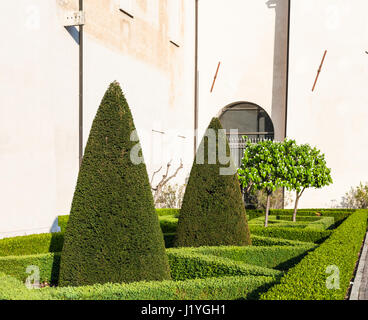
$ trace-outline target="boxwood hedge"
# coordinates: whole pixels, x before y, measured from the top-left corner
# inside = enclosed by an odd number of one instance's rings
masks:
[[[29,255],[39,254],[51,252],[61,252],[63,246],[64,238],[64,234],[60,233],[54,233],[52,234],[48,233],[46,234],[40,234],[32,235],[1,239],[0,242],[0,257],[10,256]]]
[[[178,221],[178,219],[172,216],[160,216],[159,219],[161,229],[163,233],[175,233],[177,229]]]
[[[303,254],[313,246],[307,246],[284,247],[270,248],[249,248],[239,251],[236,247],[227,249],[218,248],[188,249],[183,248],[177,249],[168,249],[167,252],[172,273],[172,280],[183,280],[187,279],[242,275],[262,275],[269,276],[280,275],[279,271],[269,269],[278,264],[282,263]],[[36,255],[20,256],[0,257],[0,271],[23,281],[30,275],[26,273],[26,268],[31,265],[39,267],[40,273],[40,282],[46,281],[52,284],[57,284],[58,282],[60,263],[60,253],[47,253]],[[265,261],[265,267],[261,267],[261,261]],[[257,253],[263,256],[257,259]]]
[[[297,225],[294,223],[287,225],[287,221],[292,221],[292,215],[293,211],[287,209],[283,210],[271,210],[270,225],[274,222],[285,222],[283,227],[300,227],[315,230],[331,229],[336,227],[356,210],[353,209],[300,209],[298,212],[297,221]],[[159,216],[161,228],[164,233],[166,247],[173,247],[173,233],[176,232],[177,226],[177,218],[179,213],[179,209],[156,209],[156,211]],[[249,221],[249,225],[254,224],[257,217],[260,223],[263,225],[262,217],[264,216],[264,210],[247,210],[248,219],[254,221]],[[69,216],[59,216],[59,225],[62,231],[64,230]],[[321,216],[315,214],[320,212]],[[332,223],[332,218],[334,219],[334,223]],[[315,221],[316,223],[310,224]],[[166,233],[170,233],[171,235],[166,234]]]
[[[317,221],[323,219],[323,217],[313,216],[299,216],[301,217],[297,217],[297,221],[295,222],[312,222]],[[293,220],[293,217],[289,215],[275,215],[270,217],[276,220],[287,221],[289,221],[289,222]]]
[[[174,218],[178,218],[180,209],[169,209],[165,208],[163,209],[157,209],[155,210],[158,216],[161,217],[169,218],[170,217]],[[65,232],[66,226],[68,222],[69,218],[69,215],[61,215],[63,216],[58,216],[58,226],[60,227],[61,231],[61,232]]]
[[[33,235],[2,239],[0,241],[0,257],[29,255],[42,254],[52,252],[61,252],[63,246],[64,238],[64,233],[54,233],[52,234],[41,234]],[[167,248],[173,246],[174,239],[176,234],[174,233],[164,234],[165,245]]]
[[[67,224],[69,220],[69,215],[61,215],[63,216],[58,216],[58,225],[60,228],[60,230],[63,234],[65,232]]]
[[[297,219],[304,216],[325,216],[334,217],[336,226],[338,225],[349,216],[357,210],[354,209],[298,209]],[[270,215],[288,216],[292,216],[294,210],[290,209],[270,209]],[[256,210],[249,209],[247,211],[248,220],[264,216],[266,211],[255,209]]]
[[[198,279],[183,281],[138,282],[127,284],[109,284],[79,287],[47,288],[39,290],[28,290],[21,281],[6,275],[0,273],[0,299],[13,300],[217,300],[258,299],[260,294],[268,289],[278,281],[279,277],[250,276]]]
[[[225,258],[214,256],[182,251],[169,251],[173,249],[169,249],[167,252],[171,268],[171,274],[173,279],[178,280],[182,280],[200,278],[231,276],[244,276],[248,275],[259,276],[279,276],[283,273],[279,271],[263,267],[261,267]]]
[[[321,219],[314,221],[308,224],[305,228],[305,229],[310,230],[325,230],[330,229],[335,225],[335,221],[334,217],[330,217],[326,216],[327,217],[322,217]]]
[[[172,216],[178,218],[180,209],[164,208],[160,208],[162,209],[156,209],[156,212],[158,216]]]
[[[35,266],[39,268],[40,274],[40,282],[47,282],[54,285],[58,283],[59,274],[60,266],[60,253],[47,253],[45,254],[18,256],[0,257],[0,271],[15,278],[24,282],[29,275],[26,271],[28,266]]]
[[[309,243],[305,243],[304,245],[291,247],[283,246],[261,247],[201,247],[197,249],[190,249],[186,250],[180,249],[180,252],[184,252],[197,254],[217,256],[222,258],[226,258],[235,261],[243,262],[252,265],[280,270],[287,270],[294,265],[309,251],[315,249],[317,245]],[[170,252],[176,252],[168,250]]]
[[[64,239],[63,233],[58,233],[54,234],[42,234],[10,238],[0,240],[0,257],[14,256],[31,255],[43,254],[51,252],[61,252]],[[265,237],[256,235],[252,235],[252,246],[290,246],[305,245],[305,242],[276,238]],[[165,244],[166,248],[173,248],[176,233],[165,233],[164,236]]]
[[[335,223],[334,217],[325,216],[323,217],[314,217],[306,216],[298,217],[297,222],[291,222],[293,216],[283,215],[279,215],[275,216],[269,216],[269,227],[300,228],[304,228],[310,230],[325,230],[333,227]],[[259,217],[249,221],[249,225],[257,225],[264,226],[264,217]]]
[[[253,247],[220,247],[184,248],[167,250],[175,281],[153,282],[138,282],[130,284],[110,284],[71,288],[50,288],[39,290],[27,290],[23,282],[28,275],[25,271],[28,265],[40,266],[41,281],[57,282],[60,254],[54,251],[60,251],[63,243],[63,234],[45,234],[11,238],[0,240],[0,299],[227,299],[254,298],[274,285],[276,285],[261,297],[265,299],[344,299],[352,276],[360,247],[366,230],[368,210],[361,210],[356,212],[345,212],[348,218],[334,231],[316,232],[311,240],[311,231],[307,231],[309,242],[319,242],[318,238],[332,233],[331,237],[315,249],[315,245],[299,241],[268,237],[252,234]],[[336,265],[340,270],[340,290],[327,290],[326,285],[327,274],[325,268],[330,265]],[[307,256],[287,273],[277,286],[282,273],[268,268],[286,269],[303,257],[308,250]],[[282,229],[284,237],[294,238],[296,234],[295,229],[292,236]],[[192,280],[180,281],[188,276],[206,278]],[[175,233],[169,235],[173,241]],[[47,254],[33,254],[41,251]]]
[[[266,228],[261,226],[253,225],[250,224],[249,226],[251,233],[257,235],[267,237],[281,238],[291,240],[296,240],[306,242],[321,243],[325,240],[331,235],[332,231],[328,230],[318,231],[320,230],[311,230],[296,228],[274,227],[270,227]]]
[[[266,237],[256,235],[252,235],[251,237],[252,241],[252,246],[304,246],[309,243],[294,240],[289,240],[280,238],[276,238]]]
[[[31,290],[26,287],[23,282],[3,273],[0,273],[0,300],[45,300],[50,299],[49,295],[46,291],[42,290]]]
[[[350,216],[336,229],[328,240],[327,240],[314,251],[308,254],[302,261],[289,271],[279,284],[263,295],[261,299],[272,300],[343,300],[346,296],[353,275],[357,260],[367,228],[367,224],[368,210],[360,210]],[[331,266],[338,269],[338,274],[339,284],[339,288],[333,289],[329,289],[327,285],[328,277],[332,275],[329,270]],[[336,281],[331,283],[337,285]]]
[[[29,255],[46,253],[51,252],[61,252],[63,246],[64,236],[63,232],[59,233],[49,234],[41,234],[9,238],[0,240],[0,256],[8,256]],[[301,240],[302,241],[320,243],[332,232],[314,232],[314,230],[306,230],[303,232],[298,232],[293,229],[291,230],[287,230],[280,228],[275,228],[271,233],[270,228],[267,229],[261,226],[258,228],[250,225],[250,229],[252,230],[251,238],[254,246],[283,245],[295,245],[295,241]],[[169,248],[173,247],[176,234],[177,220],[178,219],[172,216],[160,216],[160,225],[164,233],[165,247]],[[288,239],[293,241],[288,243]]]
[[[244,277],[230,277],[188,280],[184,281],[171,281],[144,283],[136,283],[130,284],[97,286],[71,289],[70,288],[50,289],[55,291],[51,296],[62,299],[121,300],[228,300],[247,299],[251,300],[259,298],[259,294],[265,291],[277,282],[278,277],[249,276]]]

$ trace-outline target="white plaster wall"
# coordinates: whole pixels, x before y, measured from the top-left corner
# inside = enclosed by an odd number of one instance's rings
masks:
[[[117,80],[121,86],[132,112],[142,147],[144,157],[150,176],[152,172],[163,166],[172,159],[173,168],[177,166],[182,158],[186,165],[185,172],[189,171],[193,158],[193,127],[192,93],[188,85],[189,92],[185,99],[178,99],[173,106],[169,102],[170,81],[168,76],[153,66],[103,47],[87,36],[85,42],[85,96],[84,141],[86,145],[91,126],[99,105],[106,90],[112,81]],[[179,138],[178,135],[186,136],[186,139]],[[153,132],[152,130],[159,131],[164,133]],[[183,175],[184,170],[180,173]]]
[[[296,0],[292,2],[289,93],[288,123],[287,135],[301,143],[309,143],[320,148],[326,155],[328,166],[332,168],[332,173],[334,184],[321,190],[307,190],[300,201],[300,207],[330,207],[333,200],[340,202],[342,197],[350,188],[368,180],[367,160],[368,154],[367,126],[368,114],[368,91],[366,87],[368,80],[368,56],[365,52],[368,48],[368,21],[366,15],[368,8],[368,2],[364,0]],[[315,92],[311,91],[324,50],[328,50],[325,62],[317,84]]]
[[[0,237],[49,231],[57,215],[69,213],[78,171],[78,45],[57,18],[61,10],[56,1],[31,0],[0,2],[1,19],[7,27],[0,29],[2,42],[0,56]],[[368,73],[367,36],[368,26],[364,14],[368,4],[362,0],[355,0],[354,5],[348,0],[297,0],[292,4],[288,124],[288,136],[300,142],[308,142],[321,148],[326,154],[328,163],[333,171],[334,185],[317,192],[307,191],[301,200],[301,207],[328,207],[334,199],[339,200],[350,187],[368,179],[365,167],[368,143],[365,138],[365,122],[368,116],[367,105],[368,95],[365,89]],[[109,29],[89,29],[87,12],[84,59],[85,68],[84,143],[86,143],[91,125],[102,97],[110,82],[118,79],[129,102],[141,141],[149,175],[172,159],[174,168],[183,158],[185,168],[174,182],[181,183],[190,171],[193,159],[194,49],[194,1],[184,1],[182,36],[179,49],[169,42],[158,51],[153,37],[151,43],[140,33],[138,24],[129,31],[133,42],[123,50],[108,45],[101,40]],[[200,138],[212,117],[228,104],[239,101],[248,101],[260,105],[271,115],[276,129],[276,139],[283,139],[285,93],[287,0],[260,1],[256,0],[200,0],[199,5],[199,120]],[[315,93],[310,92],[324,49],[329,50]],[[161,20],[137,15],[138,19],[150,19],[153,28],[163,28],[162,32],[167,32]],[[219,60],[221,67],[212,95],[210,89]],[[154,60],[147,59],[147,51],[155,55]],[[140,47],[136,56],[128,51]],[[112,0],[110,10],[115,10],[116,3]],[[157,59],[157,53],[162,51],[162,59]],[[119,39],[119,34],[114,34],[113,39]],[[125,24],[121,23],[123,37]],[[163,131],[164,135],[151,130]],[[165,15],[161,8],[160,17]]]
[[[153,63],[127,54],[116,48],[110,48],[87,32],[85,36],[84,61],[85,73],[84,140],[86,145],[91,126],[101,100],[110,83],[115,80],[119,81],[131,109],[140,139],[149,177],[162,166],[162,171],[156,175],[156,183],[160,180],[167,163],[172,160],[171,173],[179,166],[181,158],[184,164],[184,168],[172,182],[182,184],[189,173],[193,159],[194,97],[194,2],[186,2],[182,13],[183,25],[185,29],[178,48],[169,42],[169,37],[163,48],[161,65],[166,63],[168,68],[161,68]],[[122,37],[125,33],[124,28],[129,28],[130,36],[128,46],[133,47],[139,47],[143,46],[139,31],[139,20],[130,19],[125,25],[122,31]],[[145,50],[154,53],[159,45],[153,39],[145,44]],[[157,20],[152,20],[152,27],[157,28]],[[167,32],[164,28],[161,32]],[[164,56],[169,52],[168,57]]]
[[[220,110],[229,104],[240,101],[251,102],[257,104],[266,110],[274,122],[276,139],[280,140],[284,139],[284,112],[286,88],[286,60],[287,0],[281,0],[261,1],[257,0],[199,0],[199,70],[200,76],[199,119],[200,138],[208,125],[212,117],[217,116]],[[210,90],[219,60],[221,64],[219,72],[212,94]]]
[[[69,212],[72,191],[71,183],[76,179],[78,163],[78,45],[59,22],[56,1],[34,0],[0,1],[0,12],[2,28],[0,30],[1,45],[0,56],[0,237],[42,232],[49,232],[57,215]]]
[[[0,57],[0,237],[49,232],[57,216],[69,212],[78,172],[78,93],[78,44],[62,25],[59,17],[65,8],[77,10],[77,1],[18,0],[0,2],[1,21],[8,27],[0,29],[0,34],[3,44]],[[134,21],[127,35],[133,39],[131,43],[126,42],[126,21],[120,20],[120,33],[110,29],[109,20],[114,16],[123,19],[118,9],[118,1],[114,0],[107,4],[96,1],[85,2],[87,20],[85,28],[84,69],[84,146],[87,140],[92,122],[104,93],[111,81],[118,80],[121,84],[130,105],[141,140],[149,175],[172,159],[172,171],[183,158],[185,168],[173,182],[182,183],[189,172],[193,157],[194,34],[194,2],[182,2],[182,23],[178,48],[168,41],[166,1],[155,0],[160,7],[159,16],[156,11],[152,16],[148,13],[145,1],[137,1]],[[115,46],[123,40],[123,51]],[[158,49],[167,35],[163,50]],[[150,60],[147,52],[151,52],[156,56]],[[162,131],[166,134],[155,133],[151,130]]]

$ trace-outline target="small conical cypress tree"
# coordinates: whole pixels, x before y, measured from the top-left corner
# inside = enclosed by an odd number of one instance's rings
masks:
[[[66,230],[61,259],[59,286],[77,286],[107,283],[117,283],[147,280],[163,280],[171,277],[162,234],[154,205],[145,164],[133,164],[129,154],[132,148],[137,145],[138,141],[131,141],[131,134],[135,129],[131,112],[120,87],[117,82],[113,82],[108,89],[104,96],[93,123],[81,166],[75,191],[69,220]]]
[[[216,146],[209,149],[208,146],[210,139],[205,135],[202,141],[193,164],[180,213],[177,231],[176,246],[183,247],[215,246],[228,245],[242,246],[251,244],[250,235],[246,217],[245,207],[243,201],[237,174],[227,175],[220,174],[220,168],[226,167],[220,164],[218,155],[219,131],[222,127],[218,118],[213,118],[207,130],[207,135],[210,130],[216,134]],[[208,157],[209,152],[213,156],[216,151],[216,164],[209,164]],[[226,156],[230,156],[230,149],[226,139]],[[205,164],[198,164],[203,158]]]

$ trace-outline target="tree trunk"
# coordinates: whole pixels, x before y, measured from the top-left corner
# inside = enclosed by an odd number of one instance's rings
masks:
[[[293,216],[293,222],[296,222],[297,209],[300,196],[298,192],[296,192],[296,197],[294,209]]]
[[[269,216],[270,202],[271,194],[269,193],[267,193],[267,204],[266,208],[265,223],[265,227],[268,227],[268,220]]]
[[[299,194],[297,190],[296,192],[296,197],[294,209],[293,218],[293,222],[296,222],[296,217],[298,205],[299,200],[303,193],[306,188],[303,188],[301,192]]]

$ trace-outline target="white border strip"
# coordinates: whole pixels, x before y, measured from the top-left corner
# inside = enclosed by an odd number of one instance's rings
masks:
[[[352,290],[350,295],[349,300],[359,300],[360,287],[361,285],[362,279],[366,261],[368,258],[368,233],[367,233],[363,247],[362,254],[361,254],[357,272],[353,284]]]

